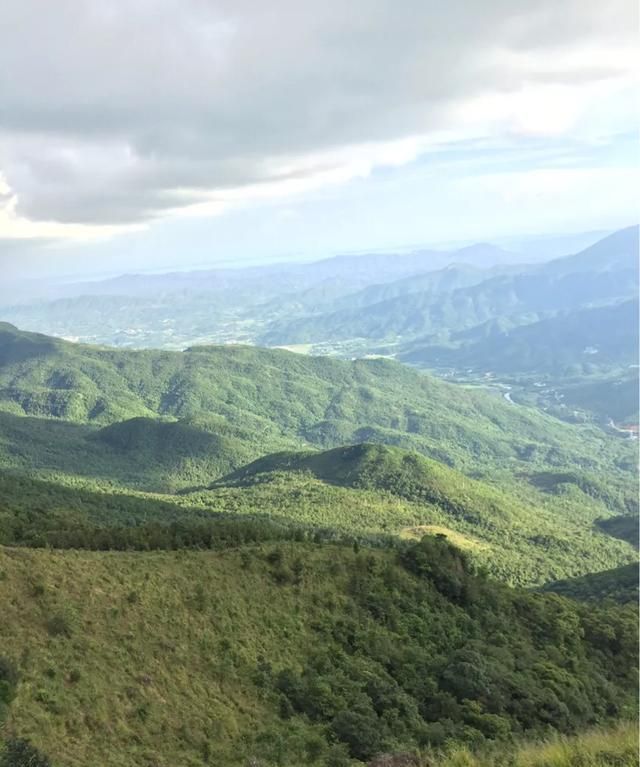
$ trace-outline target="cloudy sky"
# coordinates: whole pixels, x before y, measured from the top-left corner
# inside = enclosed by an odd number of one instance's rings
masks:
[[[638,25],[636,0],[327,0],[7,0],[0,4],[0,265],[5,275],[80,273],[324,256],[343,251],[402,247],[433,242],[489,239],[504,235],[614,228],[637,221],[638,102],[637,97]]]

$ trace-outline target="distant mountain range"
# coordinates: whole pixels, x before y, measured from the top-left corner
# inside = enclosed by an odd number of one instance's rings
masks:
[[[580,253],[534,266],[508,270],[504,273],[479,273],[464,269],[441,273],[435,272],[413,279],[368,290],[365,295],[374,296],[372,301],[362,301],[362,294],[344,298],[342,309],[274,322],[260,339],[267,344],[305,343],[359,337],[380,341],[461,330],[504,317],[516,324],[523,324],[557,312],[634,297],[638,291],[638,227],[630,227],[606,238]]]
[[[83,341],[133,347],[184,348],[193,343],[243,342],[270,346],[312,344],[329,353],[354,354],[340,346],[358,339],[356,355],[374,351],[379,344],[417,342],[424,348],[455,340],[455,333],[481,327],[486,322],[499,323],[506,329],[577,309],[633,298],[637,295],[638,269],[637,261],[638,227],[630,227],[607,237],[574,255],[547,261],[539,252],[533,265],[521,263],[523,257],[490,244],[479,244],[452,251],[425,250],[408,253],[339,256],[318,262],[148,275],[123,275],[114,279],[57,286],[58,298],[4,307],[0,312],[2,318],[27,329]],[[393,353],[408,353],[410,349],[393,349]]]

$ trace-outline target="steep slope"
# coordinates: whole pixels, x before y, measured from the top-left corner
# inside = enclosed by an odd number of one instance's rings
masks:
[[[106,767],[236,765],[256,763],[286,767],[331,767],[361,764],[381,753],[439,745],[448,739],[475,743],[547,734],[550,726],[563,733],[634,712],[637,691],[633,672],[637,635],[636,613],[632,608],[584,606],[556,597],[510,590],[472,575],[464,557],[441,540],[427,539],[401,553],[354,551],[349,547],[286,543],[239,547],[222,552],[103,553],[0,550],[0,599],[4,607],[0,638],[3,667],[16,669],[19,678],[5,732],[30,740],[57,765]]]
[[[617,231],[613,233],[575,254],[548,261],[539,267],[542,273],[566,276],[578,272],[592,271],[603,274],[609,272],[622,271],[637,268],[637,259],[639,243],[639,226],[635,225]]]

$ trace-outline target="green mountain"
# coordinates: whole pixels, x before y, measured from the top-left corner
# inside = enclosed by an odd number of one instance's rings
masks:
[[[584,605],[556,596],[513,590],[474,575],[465,556],[441,539],[428,538],[398,551],[354,551],[351,546],[282,542],[235,546],[219,552],[181,551],[139,553],[0,549],[0,596],[5,617],[0,625],[0,686],[12,752],[26,738],[55,765],[117,767],[144,765],[201,767],[205,765],[287,767],[354,767],[384,754],[421,751],[426,758],[446,742],[507,745],[512,737],[543,737],[634,715],[638,696],[634,668],[637,645],[637,615],[633,607]]]
[[[118,351],[77,345],[35,334],[25,334],[6,324],[0,327],[0,411],[19,416],[61,419],[79,424],[107,425],[135,418],[187,419],[186,423],[231,437],[251,443],[255,458],[290,445],[328,447],[365,441],[392,444],[425,454],[463,470],[483,473],[519,464],[575,465],[591,471],[606,466],[617,477],[631,453],[588,427],[577,430],[527,408],[514,408],[491,395],[445,383],[388,360],[359,360],[349,363],[323,358],[310,358],[282,351],[242,347],[196,347],[183,353],[152,351]],[[119,429],[139,430],[145,426],[144,420]]]
[[[459,348],[423,347],[414,344],[412,349],[399,355],[400,359],[411,363],[435,366],[446,366],[504,373],[568,374],[573,375],[583,372],[592,372],[600,368],[609,369],[614,366],[625,368],[638,363],[638,299],[610,306],[582,309],[572,312],[563,312],[553,317],[518,327],[502,329],[494,324],[479,338],[470,344],[461,333],[463,343]]]

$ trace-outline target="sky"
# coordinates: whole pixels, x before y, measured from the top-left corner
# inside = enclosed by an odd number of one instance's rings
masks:
[[[636,0],[392,0],[104,0],[10,0],[0,4],[0,268],[5,278],[80,275],[324,257],[343,252],[407,248],[446,241],[467,242],[519,235],[621,228],[638,220],[638,12]]]

